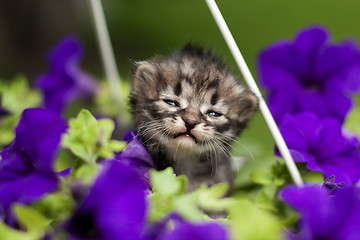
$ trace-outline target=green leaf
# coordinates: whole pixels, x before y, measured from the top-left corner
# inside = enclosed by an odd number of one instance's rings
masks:
[[[49,194],[48,194],[38,201],[33,203],[32,202],[32,207],[38,210],[43,214],[47,216],[52,222],[51,224],[56,226],[63,223],[65,219],[68,219],[74,209],[76,204],[70,192],[70,187],[72,183],[69,179],[65,179],[61,178],[61,183],[59,191]]]
[[[154,222],[166,217],[169,213],[175,209],[177,209],[179,213],[184,215],[185,218],[190,216],[188,208],[192,208],[193,203],[191,203],[190,199],[186,199],[184,196],[187,183],[187,180],[185,176],[176,177],[171,167],[161,171],[150,170],[150,178],[153,188],[153,193],[148,196],[151,206],[149,214],[149,221]],[[186,206],[184,209],[183,203],[186,202]]]
[[[122,122],[128,123],[132,121],[132,116],[130,112],[130,108],[124,108],[120,114],[119,112],[119,108],[113,99],[112,99],[109,86],[107,81],[101,81],[99,90],[97,93],[95,101],[96,107],[96,112],[102,113],[103,115],[110,116],[118,116],[118,119]],[[124,98],[120,100],[123,103],[127,103],[129,100],[129,94],[131,91],[131,86],[128,81],[121,79],[120,78],[121,84],[121,88],[116,91],[121,92],[121,96]],[[123,104],[124,107],[128,104]]]
[[[193,193],[198,193],[198,202],[197,204],[202,208],[206,210],[213,211],[219,211],[228,209],[234,205],[235,204],[235,200],[231,198],[225,198],[223,197],[227,191],[228,187],[228,183],[219,183],[215,185],[214,185],[210,188],[205,185],[203,185]]]
[[[75,155],[81,159],[88,164],[95,164],[97,157],[108,158],[114,158],[114,153],[123,150],[126,145],[125,142],[110,140],[112,133],[114,129],[114,123],[111,119],[106,119],[96,120],[94,116],[87,110],[82,109],[76,118],[69,121],[69,127],[67,134],[64,135],[62,142],[63,146],[69,149]]]
[[[108,145],[109,145],[109,148],[114,152],[119,152],[123,151],[126,146],[127,146],[126,142],[123,141],[111,140]]]
[[[27,81],[24,76],[17,76],[11,81],[0,81],[0,100],[2,107],[9,111],[10,114],[6,116],[3,116],[0,122],[0,147],[3,146],[8,145],[13,139],[15,137],[14,130],[17,124],[24,109],[38,106],[41,101],[41,97],[39,92],[33,89],[30,89]]]
[[[173,200],[174,199],[170,196],[162,196],[161,194],[157,193],[153,193],[149,195],[148,194],[149,203],[150,201],[149,221],[151,223],[155,222],[162,219],[168,215],[174,207]]]
[[[0,124],[0,133],[1,131],[0,138],[0,146],[4,146],[9,144],[14,138],[15,136],[15,132],[14,130],[17,125],[18,121],[19,121],[20,115],[15,115],[5,116],[1,119]]]
[[[150,179],[153,187],[153,191],[158,193],[162,195],[168,196],[177,195],[185,193],[186,186],[187,182],[186,177],[182,176],[176,177],[171,167],[170,167],[162,171],[151,170],[150,175]]]
[[[356,134],[358,135],[356,136],[360,136],[360,96],[356,96],[355,101],[354,107],[351,112],[350,112],[346,118],[344,125],[344,129],[345,128]]]
[[[273,183],[273,179],[269,176],[269,170],[267,169],[257,169],[253,171],[252,170],[250,177],[253,182],[259,184],[264,185],[268,185]]]
[[[1,221],[0,222],[0,239],[7,240],[36,240],[36,238],[28,233],[17,230],[10,227]]]
[[[257,240],[261,239],[272,240],[279,240],[283,239],[282,226],[280,220],[269,212],[259,208],[252,203],[246,199],[241,199],[237,201],[237,204],[230,209],[229,219],[230,219],[229,223],[235,240]]]
[[[19,204],[14,204],[13,208],[18,220],[20,224],[28,230],[28,232],[32,233],[35,235],[42,236],[46,231],[50,223],[50,221],[39,212],[36,210],[28,206]]]
[[[255,204],[259,207],[267,210],[276,211],[276,209],[274,205],[273,198],[272,198],[265,193],[267,192],[262,189],[259,193],[255,200]]]
[[[200,209],[197,203],[198,202],[198,198],[197,194],[185,194],[174,198],[174,210],[176,210],[183,218],[194,221],[199,221],[203,220],[205,216],[204,212]]]
[[[204,184],[198,189],[190,193],[185,192],[187,181],[186,176],[176,176],[171,168],[168,168],[162,171],[158,171],[152,170],[150,173],[150,178],[153,188],[153,193],[148,196],[150,203],[150,211],[149,216],[150,222],[155,222],[167,216],[171,211],[175,211],[185,218],[192,221],[197,221],[205,219],[207,217],[203,210],[212,211],[225,210],[234,205],[236,199],[228,198],[222,198],[227,191],[228,187],[227,183],[219,183],[209,188]]]
[[[24,76],[20,75],[15,77],[12,81],[0,81],[0,94],[2,98],[2,106],[9,111],[14,114],[21,114],[24,109],[37,106],[41,103],[41,98],[40,93],[36,90],[30,88],[27,80]]]
[[[308,171],[307,173],[302,175],[304,181],[310,183],[317,183],[322,184],[324,181],[324,177],[323,173],[319,172],[312,171]]]
[[[81,179],[81,180],[84,184],[89,185],[93,182],[96,177],[97,176],[101,166],[97,164],[86,164],[80,166],[75,173],[75,178],[77,179]]]
[[[105,145],[107,140],[111,138],[111,135],[114,129],[114,123],[112,120],[108,119],[100,119],[102,120],[98,120],[98,124],[100,131],[99,135],[97,140],[100,145]]]

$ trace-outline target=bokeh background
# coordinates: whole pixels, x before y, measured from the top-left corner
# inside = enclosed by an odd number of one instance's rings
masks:
[[[223,58],[241,78],[230,53],[204,1],[200,0],[102,0],[121,78],[129,79],[131,75],[131,63],[135,60],[144,60],[157,54],[168,55],[189,40],[212,48],[215,53]],[[84,70],[100,79],[105,76],[96,40],[89,1],[85,0],[0,0],[0,79],[11,80],[15,75],[22,73],[32,82],[38,74],[46,71],[46,54],[49,48],[61,38],[68,35],[77,35],[84,44],[85,54],[81,65]],[[317,24],[325,26],[329,31],[334,42],[350,38],[360,41],[360,0],[304,0],[300,1],[278,0],[224,0],[217,2],[252,72],[256,78],[256,59],[260,50],[279,39],[292,39],[298,30],[306,26]],[[270,164],[274,161],[273,152],[273,141],[260,114],[258,113],[235,147],[235,154],[245,156],[249,159],[253,159],[245,167],[243,171],[248,173],[250,169]],[[240,173],[238,182],[244,182],[248,175]]]

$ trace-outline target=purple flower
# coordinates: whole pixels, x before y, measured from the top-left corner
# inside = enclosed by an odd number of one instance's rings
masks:
[[[70,103],[78,98],[91,98],[96,92],[98,87],[95,80],[80,70],[78,65],[83,53],[82,47],[79,41],[76,37],[68,37],[61,40],[52,50],[48,60],[50,69],[49,69],[48,73],[39,76],[37,80],[37,86],[43,91],[45,100],[45,107],[58,112],[63,112]]]
[[[144,178],[145,182],[150,186],[149,174],[149,170],[153,168],[153,163],[150,155],[144,145],[140,141],[137,137],[136,131],[130,131],[124,136],[124,140],[127,141],[127,147],[120,153],[115,156],[115,160],[119,161],[126,165],[130,166],[137,171],[142,178]]]
[[[283,40],[276,43],[266,49],[260,54],[258,62],[259,75],[262,85],[268,90],[268,97],[267,101],[270,109],[276,121],[280,122],[285,113],[298,113],[304,111],[310,111],[315,113],[321,117],[336,117],[341,123],[351,108],[352,103],[350,96],[358,91],[360,86],[360,54],[354,42],[349,41],[339,44],[329,44],[329,36],[325,29],[321,27],[312,27],[302,30],[298,34],[293,42]]]
[[[289,239],[308,240],[326,239],[329,240],[341,240],[360,239],[360,188],[354,186],[336,189],[331,195],[330,191],[326,188],[315,185],[306,185],[302,187],[290,186],[285,187],[280,193],[280,197],[293,208],[300,213],[299,228],[299,234],[289,234]]]
[[[145,186],[143,181],[139,176],[132,168],[117,161],[108,161],[104,163],[102,171],[89,191],[82,201],[72,217],[67,223],[65,227],[70,236],[67,238],[76,240],[85,239],[100,240],[139,239],[145,226],[146,218]]]
[[[175,229],[169,232],[163,234],[159,236],[158,240],[179,240],[185,239],[208,240],[224,240],[229,239],[226,229],[218,223],[191,223],[184,221],[175,222]]]
[[[193,223],[187,221],[183,219],[176,213],[172,213],[162,221],[156,223],[152,226],[148,228],[146,233],[142,239],[143,240],[179,240],[183,239],[212,240],[225,240],[229,239],[228,232],[227,234],[226,228],[215,222],[211,222]],[[171,230],[166,228],[169,222],[170,220],[174,229]]]
[[[54,190],[57,188],[58,180],[56,174],[53,170],[53,165],[62,135],[65,131],[67,127],[65,120],[56,113],[45,109],[26,109],[23,113],[20,121],[15,131],[17,135],[11,145],[1,152],[0,171],[0,212],[3,211],[5,220],[9,220],[9,208],[13,202],[29,203],[40,198],[45,194]]]
[[[306,167],[313,171],[318,171],[323,172],[326,178],[331,177],[333,174],[338,182],[343,182],[347,185],[360,179],[360,158],[358,149],[359,143],[357,137],[343,132],[340,124],[336,119],[330,118],[319,119],[313,113],[306,112],[291,116],[286,114],[283,119],[280,130],[286,142],[295,161],[298,162],[307,163]]]

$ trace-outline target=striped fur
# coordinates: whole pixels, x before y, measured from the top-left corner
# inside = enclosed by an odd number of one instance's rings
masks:
[[[161,57],[156,57],[147,61],[136,63],[133,75],[133,85],[130,100],[137,130],[140,138],[147,147],[151,154],[155,165],[157,169],[163,169],[169,166],[173,167],[176,174],[185,174],[189,179],[189,192],[203,183],[213,184],[224,181],[231,183],[232,175],[229,152],[232,141],[236,139],[244,128],[257,107],[258,101],[254,94],[240,84],[236,78],[220,60],[212,55],[210,51],[205,51],[188,44],[180,51],[167,58]]]

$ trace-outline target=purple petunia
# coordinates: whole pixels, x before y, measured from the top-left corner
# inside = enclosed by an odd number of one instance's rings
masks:
[[[2,160],[0,162],[0,212],[4,213],[3,219],[8,222],[10,206],[14,202],[29,203],[40,198],[45,194],[54,190],[57,188],[58,180],[56,174],[53,170],[53,165],[62,135],[67,128],[66,121],[56,113],[45,109],[28,109],[23,112],[20,121],[15,131],[17,135],[11,145],[4,149],[1,153]]]
[[[140,141],[137,137],[136,131],[129,131],[124,137],[124,139],[127,143],[127,147],[120,153],[115,156],[115,160],[122,162],[123,164],[131,166],[134,169],[143,177],[148,186],[150,186],[149,174],[149,170],[153,168],[153,163],[151,157],[149,153],[145,147]]]
[[[225,240],[229,239],[228,233],[225,227],[215,222],[210,222],[192,223],[187,221],[182,218],[175,212],[173,212],[167,217],[161,221],[156,223],[152,226],[146,229],[146,231],[142,240],[176,240],[180,239],[215,240]],[[172,226],[171,229],[167,229],[168,224]]]
[[[45,107],[61,113],[70,103],[78,98],[90,98],[97,92],[98,85],[94,79],[80,70],[78,65],[83,53],[82,47],[79,41],[76,37],[68,37],[61,40],[52,50],[48,60],[50,69],[47,73],[38,77],[37,82],[37,86],[44,92],[44,97]]]
[[[192,223],[185,221],[178,220],[174,222],[175,227],[174,230],[161,234],[156,240],[179,240],[186,239],[207,240],[225,240],[229,239],[228,234],[225,228],[219,224],[214,222],[212,223]]]
[[[145,183],[132,168],[117,161],[112,160],[104,163],[102,171],[89,191],[82,201],[72,217],[67,223],[65,227],[69,235],[68,239],[78,240],[83,239],[102,240],[135,239],[139,239],[145,226],[146,218]]]
[[[93,185],[87,193],[82,192],[82,199],[78,207],[71,218],[65,224],[65,229],[69,235],[67,239],[72,240],[116,240],[120,239],[143,240],[165,240],[190,239],[227,240],[228,236],[225,228],[219,224],[215,223],[191,223],[182,219],[175,213],[171,214],[163,220],[154,224],[153,226],[146,226],[147,205],[146,200],[147,188],[146,183],[140,174],[137,164],[131,164],[120,160],[106,160],[103,165],[103,168]],[[173,227],[168,228],[170,219]]]
[[[281,124],[280,130],[286,142],[295,161],[305,163],[307,168],[313,171],[318,171],[323,172],[326,178],[334,175],[336,180],[344,183],[348,185],[360,179],[360,157],[358,149],[359,145],[357,137],[348,133],[342,132],[341,125],[336,119],[330,118],[320,119],[311,113],[307,112],[291,116],[286,114]]]
[[[329,44],[329,36],[325,29],[321,27],[313,27],[302,30],[298,34],[293,42],[285,41],[278,42],[263,51],[259,56],[258,63],[259,77],[263,86],[268,90],[268,97],[267,101],[270,109],[276,121],[281,122],[282,117],[287,113],[295,114],[304,111],[311,111],[321,117],[333,117],[342,122],[351,108],[352,102],[350,96],[358,91],[360,86],[360,56],[359,51],[354,42],[349,41],[339,44]]]
[[[326,188],[315,185],[306,185],[302,187],[292,186],[288,186],[281,190],[280,197],[293,208],[300,213],[299,228],[299,234],[289,234],[287,238],[294,240],[315,240],[319,239],[336,240],[341,240],[360,239],[360,191],[359,187],[353,186],[349,187],[339,188],[330,194],[330,191]]]

